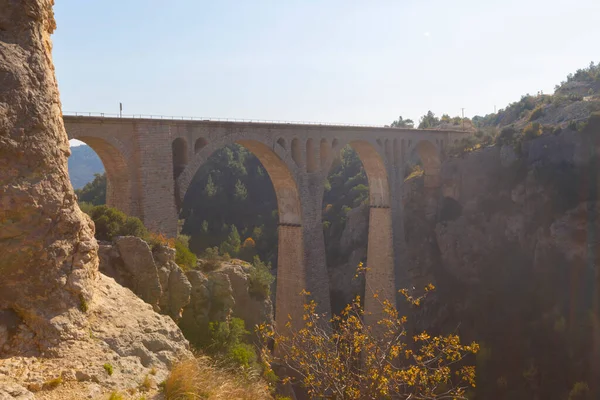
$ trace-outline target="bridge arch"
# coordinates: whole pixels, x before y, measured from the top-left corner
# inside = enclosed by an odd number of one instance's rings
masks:
[[[185,197],[192,180],[199,168],[217,150],[227,145],[238,144],[246,148],[257,157],[269,176],[275,192],[279,219],[278,234],[277,275],[276,296],[276,322],[283,330],[290,314],[294,321],[302,321],[304,298],[299,292],[306,287],[306,274],[302,214],[300,194],[295,176],[297,171],[294,167],[295,163],[288,154],[280,143],[258,135],[239,133],[223,137],[216,137],[214,141],[207,141],[206,145],[194,156],[175,183],[175,193],[181,193],[181,201]]]
[[[428,139],[422,139],[417,142],[411,150],[411,160],[420,160],[423,166],[424,180],[424,186],[427,188],[434,188],[439,186],[440,182],[439,173],[440,175],[441,161],[441,157],[440,142],[436,140],[436,144]]]
[[[127,160],[130,160],[130,155],[126,152],[125,147],[117,138],[111,137],[104,138],[91,136],[83,135],[69,136],[69,139],[76,139],[82,141],[93,149],[102,161],[105,171],[107,180],[106,197],[106,202],[108,206],[114,207],[124,212],[129,215],[139,216],[139,211],[135,205],[132,196],[132,182],[130,174],[130,169]]]
[[[280,224],[288,224],[301,225],[302,221],[299,193],[294,175],[296,171],[293,164],[283,146],[267,137],[243,133],[239,133],[217,138],[210,141],[204,137],[196,139],[195,143],[201,140],[202,145],[190,161],[186,161],[185,166],[177,176],[175,183],[176,203],[180,204],[183,200],[192,181],[197,171],[215,151],[231,144],[239,144],[246,148],[257,157],[269,175],[277,197]]]
[[[383,153],[386,149],[376,140],[364,139],[347,141],[335,138],[331,151],[338,155],[342,148],[348,145],[356,152],[363,166],[367,179],[369,194],[369,219],[366,262],[367,268],[365,284],[365,309],[369,314],[365,316],[367,323],[373,323],[382,317],[383,312],[380,301],[386,299],[395,305],[395,288],[394,255],[391,210],[391,196],[388,170]],[[332,164],[331,162],[324,171],[325,177]],[[373,297],[376,292],[379,298]]]

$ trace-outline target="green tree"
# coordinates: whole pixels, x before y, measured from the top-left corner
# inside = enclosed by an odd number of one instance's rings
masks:
[[[414,121],[410,119],[405,119],[404,120],[402,116],[399,116],[399,118],[391,123],[390,127],[395,128],[413,128],[414,126]]]
[[[246,186],[238,179],[235,185],[234,194],[235,199],[239,201],[243,201],[247,199],[248,195],[248,192]]]
[[[101,174],[95,174],[94,180],[88,183],[81,189],[74,190],[78,197],[78,201],[81,202],[89,203],[95,206],[102,205],[106,203],[106,189],[107,185],[106,174],[105,173]]]
[[[235,225],[231,224],[231,229],[226,241],[222,243],[220,248],[221,254],[228,254],[232,257],[237,256],[240,250],[241,246],[241,241],[240,236],[237,229]]]
[[[212,175],[208,175],[208,180],[205,186],[204,190],[204,194],[208,197],[214,197],[217,193],[217,188],[212,179]]]
[[[110,241],[117,236],[135,236],[143,238],[149,234],[140,219],[128,216],[119,210],[103,205],[93,207],[90,211],[89,214],[93,221],[96,229],[95,236],[98,240]]]
[[[420,119],[418,128],[421,129],[425,129],[432,128],[438,125],[439,125],[440,121],[435,115],[432,111],[428,111],[426,115],[422,116]]]

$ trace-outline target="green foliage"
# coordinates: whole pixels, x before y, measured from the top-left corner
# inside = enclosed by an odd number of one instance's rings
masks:
[[[254,366],[256,366],[257,360],[257,355],[254,346],[249,344],[243,343],[239,343],[230,348],[227,353],[226,359],[235,365],[247,368]]]
[[[80,310],[85,313],[88,311],[89,307],[87,302],[83,294],[79,294],[80,306]]]
[[[121,393],[117,391],[113,391],[109,396],[109,400],[125,400],[125,398]]]
[[[113,366],[109,363],[105,363],[103,366],[103,367],[109,376],[112,376],[114,371],[113,368]]]
[[[529,122],[534,121],[541,117],[544,113],[544,110],[542,106],[537,106],[531,113],[529,117]]]
[[[249,291],[252,295],[265,299],[270,297],[270,290],[271,286],[275,280],[275,277],[270,273],[271,266],[270,264],[266,264],[260,260],[259,256],[255,256],[252,265],[249,270]]]
[[[207,350],[211,353],[221,353],[226,354],[233,348],[243,342],[243,338],[249,333],[245,328],[245,324],[242,319],[234,317],[226,321],[214,321],[209,323],[210,344],[208,345]]]
[[[231,229],[226,241],[223,242],[220,247],[220,251],[222,255],[228,254],[232,257],[236,257],[240,251],[241,245],[241,241],[240,236],[237,229],[235,225],[231,225]]]
[[[213,197],[217,194],[217,190],[218,190],[212,179],[212,178],[211,174],[210,176],[209,174],[207,182],[205,186],[204,193],[207,197]]]
[[[592,398],[588,384],[585,382],[576,382],[569,394],[568,400],[591,400]]]
[[[63,383],[63,378],[60,376],[49,380],[45,382],[44,383],[42,386],[45,390],[49,390],[57,388],[57,387]]]
[[[96,230],[95,236],[99,240],[109,241],[118,236],[132,236],[143,237],[147,236],[147,231],[142,222],[137,217],[130,217],[118,210],[104,205],[96,206],[91,209],[89,214],[95,224]]]
[[[236,185],[235,183],[234,198],[238,201],[243,201],[247,199],[248,193],[246,187],[241,181],[242,180],[237,180]]]
[[[179,235],[176,239],[174,244],[176,252],[175,262],[179,265],[180,268],[186,271],[196,268],[197,259],[196,255],[189,249],[189,241],[190,237],[185,235]]]
[[[256,253],[262,259],[276,264],[277,258],[277,201],[270,178],[258,159],[243,146],[233,145],[217,150],[197,172],[187,192],[180,216],[186,220],[181,232],[190,236],[190,249],[198,255],[207,248],[220,247],[223,242],[228,242],[223,251],[234,257],[251,258]],[[250,236],[256,243],[251,251],[244,251],[231,241],[231,232],[234,225],[241,242]],[[256,230],[261,231],[259,236],[253,235]]]
[[[89,215],[94,206],[93,204],[86,202],[78,202],[78,203],[80,210]]]
[[[414,126],[414,121],[410,119],[405,119],[404,120],[402,116],[399,116],[399,118],[391,123],[390,127],[393,128],[413,128]]]
[[[524,128],[523,133],[523,137],[528,140],[534,139],[541,135],[542,133],[542,127],[538,122],[534,122],[529,124]]]
[[[428,111],[425,115],[421,117],[419,123],[418,128],[421,129],[427,129],[432,128],[440,124],[440,121],[435,115],[432,111]]]
[[[105,173],[101,174],[96,173],[98,174],[94,174],[94,179],[90,182],[85,185],[82,189],[75,190],[75,192],[78,197],[78,201],[81,202],[89,203],[93,205],[101,205],[106,203],[106,189],[107,185]]]

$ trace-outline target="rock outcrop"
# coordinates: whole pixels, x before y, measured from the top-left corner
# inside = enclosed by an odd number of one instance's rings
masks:
[[[116,389],[126,390],[133,395],[144,389],[151,395],[157,391],[157,383],[167,376],[170,365],[180,357],[191,357],[187,342],[171,319],[157,314],[134,294],[98,272],[98,256],[93,224],[79,209],[67,174],[68,140],[63,125],[57,85],[52,64],[50,35],[55,28],[52,0],[0,0],[0,399],[68,399],[99,398]]]
[[[0,5],[0,134],[0,275],[0,311],[14,314],[29,330],[32,342],[41,349],[57,344],[60,340],[81,338],[86,335],[87,319],[79,306],[82,301],[91,302],[98,273],[97,245],[94,239],[92,222],[79,209],[67,174],[68,140],[63,125],[58,92],[52,61],[50,36],[55,27],[51,0],[27,0],[21,1],[1,0]],[[27,346],[22,343],[14,343],[7,348],[13,351],[25,350]]]
[[[186,274],[192,286],[191,300],[184,310],[180,325],[187,338],[192,342],[200,344],[207,338],[208,324],[212,321],[222,321],[231,316],[243,319],[246,324],[246,329],[252,332],[254,326],[264,322],[273,324],[273,305],[270,298],[264,298],[251,292],[248,264],[235,259],[230,262],[223,262],[219,268],[210,272],[202,272],[198,270],[190,271]]]
[[[113,243],[102,243],[99,250],[100,260],[100,271],[113,278],[120,284],[130,289],[157,311],[170,316],[177,322],[181,316],[183,309],[190,301],[191,286],[184,273],[175,262],[175,250],[165,245],[156,245],[153,249],[142,239],[130,236],[116,238]]]
[[[122,285],[129,288],[157,311],[170,316],[174,321],[178,322],[189,340],[198,344],[208,337],[208,324],[212,321],[225,321],[229,316],[243,319],[248,330],[253,331],[254,326],[264,322],[273,323],[273,305],[270,299],[262,297],[251,292],[248,268],[249,264],[239,260],[221,263],[218,269],[207,272],[199,268],[185,272],[174,262],[175,250],[163,245],[157,245],[151,249],[145,241],[135,237],[117,237],[113,243],[101,243],[100,248],[100,271],[113,278]]]

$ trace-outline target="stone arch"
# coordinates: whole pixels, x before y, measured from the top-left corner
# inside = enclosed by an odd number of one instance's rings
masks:
[[[319,154],[320,156],[320,165],[322,170],[325,170],[331,156],[331,149],[327,140],[327,139],[323,138],[320,142],[320,150]]]
[[[173,174],[175,180],[185,169],[189,161],[188,156],[188,147],[187,142],[184,138],[180,137],[173,140],[172,145],[172,152]],[[199,142],[197,140],[196,144]]]
[[[205,147],[208,143],[206,139],[202,137],[199,137],[195,142],[194,149],[194,153],[196,154]]]
[[[313,139],[309,138],[306,142],[306,162],[307,172],[311,173],[317,171],[318,167],[316,153],[315,145]]]
[[[298,167],[301,167],[303,163],[302,162],[302,152],[301,152],[299,140],[296,138],[294,138],[291,143],[291,150],[292,158]]]
[[[296,172],[291,166],[293,162],[283,148],[278,149],[275,140],[257,135],[250,135],[242,132],[235,135],[230,135],[208,142],[189,162],[176,180],[176,193],[178,202],[182,203],[195,174],[202,164],[217,150],[231,144],[238,144],[243,146],[256,156],[269,175],[277,197],[280,223],[287,224],[301,225],[301,216],[300,199],[294,174]]]
[[[374,146],[368,142],[360,140],[348,143],[358,154],[367,175],[369,186],[370,207],[390,207],[390,195],[387,170],[386,169],[384,160]]]
[[[105,169],[107,179],[106,198],[106,202],[108,206],[117,208],[129,215],[140,216],[138,211],[134,205],[132,194],[131,180],[129,166],[126,160],[130,159],[124,151],[121,143],[116,140],[107,139],[89,136],[77,136],[76,139],[85,143],[93,149],[102,161]]]
[[[236,143],[245,147],[257,157],[269,176],[275,192],[279,217],[278,236],[278,251],[276,297],[276,322],[278,326],[285,327],[288,315],[292,316],[295,321],[301,321],[304,310],[303,305],[305,301],[299,290],[306,288],[306,274],[302,212],[300,200],[300,194],[295,177],[298,169],[288,152],[277,144],[276,140],[263,135],[244,132],[238,132],[227,136],[215,136],[215,140],[210,142],[193,158],[177,180],[176,187],[180,187],[181,199],[183,200],[194,176],[202,164],[217,150],[227,145]]]
[[[355,140],[339,144],[342,148],[346,143],[357,153],[366,173],[369,190],[369,219],[367,253],[367,268],[365,285],[365,322],[372,325],[383,316],[380,300],[386,299],[395,304],[396,295],[395,286],[394,254],[391,209],[391,197],[388,174],[384,154],[385,148],[379,147],[379,142],[374,139],[368,140]],[[378,300],[374,296],[374,292],[378,292]],[[337,151],[341,148],[333,148]]]
[[[282,148],[286,149],[286,142],[284,138],[279,138],[277,141],[277,142]]]
[[[438,187],[440,183],[439,174],[440,174],[441,162],[439,147],[435,145],[429,140],[420,140],[415,146],[413,150],[413,158],[419,157],[423,165],[424,175],[424,186],[427,188],[433,188]]]

